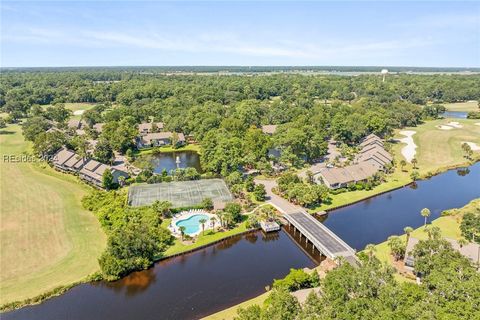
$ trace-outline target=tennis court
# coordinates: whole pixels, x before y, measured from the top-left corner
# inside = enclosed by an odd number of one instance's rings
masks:
[[[128,200],[128,204],[132,206],[143,206],[152,204],[155,200],[164,201],[170,201],[174,207],[187,207],[200,204],[203,199],[207,198],[211,198],[213,202],[228,202],[234,200],[224,181],[220,179],[205,179],[203,180],[185,181],[164,183],[135,185],[129,188]]]

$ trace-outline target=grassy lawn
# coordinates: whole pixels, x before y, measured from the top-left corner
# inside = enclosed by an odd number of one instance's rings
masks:
[[[450,111],[463,111],[467,112],[472,111],[480,111],[477,101],[469,101],[465,102],[451,103],[443,104],[449,112]]]
[[[218,312],[209,316],[201,319],[204,320],[227,320],[232,319],[237,316],[237,312],[238,308],[245,308],[255,304],[260,305],[264,304],[263,303],[267,298],[269,294],[269,292],[265,292],[259,296],[236,305],[224,310]]]
[[[164,253],[164,257],[166,257],[180,253],[197,248],[202,246],[222,239],[227,237],[247,231],[246,223],[242,222],[236,227],[227,231],[222,232],[218,231],[206,230],[204,234],[200,234],[196,240],[196,242],[190,245],[183,244],[180,240],[176,239],[173,245],[168,248]],[[171,219],[167,219],[161,224],[165,227],[169,225]]]
[[[417,169],[421,177],[425,177],[446,170],[450,168],[468,164],[463,155],[461,147],[463,141],[473,142],[480,146],[480,126],[474,125],[479,120],[467,119],[444,119],[440,120],[429,121],[416,127],[406,128],[401,130],[412,130],[417,132],[413,137],[414,141],[417,146],[417,152],[416,157],[418,161]],[[404,185],[411,181],[410,174],[412,170],[412,165],[407,164],[403,173],[397,166],[396,171],[391,175],[387,177],[387,181],[369,191],[363,190],[343,193],[336,195],[331,195],[331,203],[322,205],[309,211],[313,212],[329,209],[358,201],[369,197]],[[403,157],[400,150],[406,145],[402,143],[398,143],[393,146],[393,152],[397,165]],[[450,130],[440,130],[435,126],[448,124],[451,121],[455,121],[460,123],[464,127]],[[397,130],[394,138],[399,138],[403,137]],[[473,152],[480,159],[480,151]]]
[[[0,167],[2,208],[1,212],[0,259],[1,272],[0,277],[0,304],[31,298],[59,287],[79,281],[99,269],[97,259],[104,249],[106,238],[96,218],[89,212],[83,209],[80,202],[83,195],[88,191],[88,187],[77,181],[75,177],[57,172],[44,164],[36,163],[6,163],[2,155],[19,155],[29,150],[30,146],[24,141],[19,125],[11,125],[1,131],[0,140],[2,157]]]
[[[65,108],[72,111],[73,112],[81,110],[89,110],[93,108],[96,104],[97,103],[65,103]],[[81,115],[72,115],[71,119],[81,119]],[[43,106],[46,110],[46,108],[50,106],[51,105],[45,105]]]
[[[463,141],[473,142],[480,145],[480,126],[474,125],[479,120],[467,119],[444,119],[440,120],[429,121],[419,126],[407,128],[403,130],[411,130],[417,133],[412,136],[417,147],[416,157],[418,161],[418,170],[421,175],[428,175],[428,173],[435,173],[451,167],[458,166],[466,163],[461,146]],[[446,125],[452,121],[458,122],[464,127],[450,130],[441,130],[435,126]],[[404,144],[400,143],[394,146],[394,152],[397,159],[402,159],[401,150]],[[396,137],[404,137],[397,133]],[[475,154],[479,156],[480,152],[476,151]],[[411,166],[407,169],[411,170]]]
[[[402,172],[398,167],[395,172],[387,177],[387,181],[377,186],[370,190],[365,190],[351,191],[329,196],[331,197],[331,202],[328,204],[323,204],[316,208],[309,210],[312,213],[341,206],[361,200],[375,195],[390,190],[403,186],[411,181],[409,172],[405,171]]]
[[[439,227],[443,237],[459,240],[462,236],[459,228],[462,216],[466,212],[470,209],[476,207],[480,207],[480,199],[475,199],[464,207],[459,209],[454,209],[448,210],[449,214],[440,217],[432,221],[430,225]],[[381,261],[389,264],[393,264],[393,259],[386,240],[385,242],[376,245],[376,257]],[[412,232],[411,236],[420,239],[427,239],[427,235],[424,230],[423,226],[416,229]],[[406,281],[408,279],[396,273],[397,279]],[[406,235],[401,235],[401,240],[406,241]]]

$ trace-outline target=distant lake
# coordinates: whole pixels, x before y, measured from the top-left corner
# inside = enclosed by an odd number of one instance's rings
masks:
[[[153,166],[155,173],[161,173],[165,168],[169,172],[177,168],[177,164],[176,162],[177,156],[180,161],[178,167],[181,168],[194,167],[200,174],[202,171],[200,161],[200,157],[198,153],[194,151],[176,151],[174,152],[160,152],[142,156],[142,160],[143,159],[150,162]]]
[[[447,111],[441,115],[446,118],[455,118],[466,119],[467,117],[468,112],[460,111]]]

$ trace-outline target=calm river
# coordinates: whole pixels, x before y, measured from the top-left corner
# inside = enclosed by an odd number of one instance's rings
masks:
[[[135,273],[119,281],[111,283],[102,282],[80,285],[58,297],[50,299],[39,305],[27,307],[1,315],[2,320],[17,319],[197,319],[262,293],[267,285],[271,284],[274,278],[280,278],[287,274],[290,268],[312,267],[318,263],[319,257],[309,257],[285,231],[265,236],[260,232],[233,238],[191,254],[162,261],[149,270]],[[442,210],[463,206],[471,200],[480,196],[480,162],[469,168],[468,173],[452,170],[424,181],[420,181],[413,187],[405,187],[329,213],[324,222],[328,227],[353,247],[361,251],[367,243],[380,243],[392,234],[401,234],[405,226],[419,227],[423,224],[419,211],[426,206],[432,211],[431,219],[437,218]]]

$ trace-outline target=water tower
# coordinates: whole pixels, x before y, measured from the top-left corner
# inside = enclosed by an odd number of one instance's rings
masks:
[[[382,83],[383,82],[385,81],[385,78],[388,73],[388,69],[383,69],[382,68],[381,73],[383,77]]]

